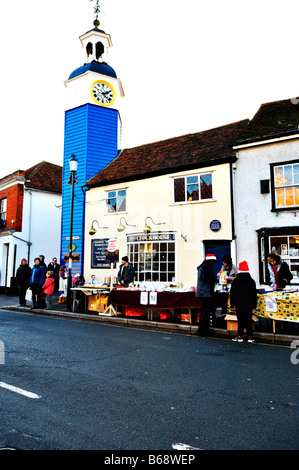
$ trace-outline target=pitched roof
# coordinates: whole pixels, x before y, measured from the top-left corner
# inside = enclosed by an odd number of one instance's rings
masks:
[[[32,167],[25,171],[26,187],[40,190],[45,191],[57,193],[62,193],[62,167],[48,162],[43,161],[38,164]]]
[[[108,184],[132,180],[142,179],[164,174],[182,171],[231,161],[235,158],[235,153],[232,148],[233,144],[237,141],[244,132],[250,120],[244,120],[227,125],[197,133],[185,135],[129,149],[125,149],[120,155],[87,182],[86,186],[90,187],[102,186]]]
[[[299,98],[293,98],[291,99],[283,100],[262,104],[253,118],[248,125],[246,133],[236,144],[242,144],[249,143],[296,134],[298,133],[299,117]]]

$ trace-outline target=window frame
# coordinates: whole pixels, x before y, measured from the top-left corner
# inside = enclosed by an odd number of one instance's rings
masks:
[[[107,210],[107,214],[115,214],[126,213],[127,211],[127,188],[117,188],[119,189],[115,189],[107,190],[106,203]],[[123,191],[125,192],[124,201],[125,206],[123,210],[117,210],[121,207],[122,203],[119,204],[119,207],[118,205],[118,201],[117,201],[119,197],[118,193]],[[115,207],[108,203],[108,201],[112,199],[116,199],[116,209],[114,210],[110,210],[111,207]],[[115,197],[109,197],[110,192],[111,193],[116,193]]]
[[[146,282],[150,279],[155,282],[164,283],[172,282],[175,277],[176,280],[177,268],[177,253],[176,234],[171,232],[154,232],[149,235],[140,234],[128,235],[127,238],[127,250],[129,261],[135,267],[135,282],[138,283]]]
[[[199,172],[176,176],[172,176],[172,204],[174,205],[185,204],[189,204],[209,202],[214,200],[213,171],[206,171],[204,172]],[[201,177],[207,176],[205,175],[210,175],[211,179],[211,186],[212,194],[210,198],[201,198]],[[179,179],[184,179],[185,191],[185,199],[181,201],[175,201],[175,180]],[[199,197],[198,199],[188,200],[188,192],[187,187],[193,184],[198,184],[198,193]],[[188,183],[186,178],[192,178],[194,177],[198,177],[198,183]]]
[[[267,284],[269,275],[267,261],[268,254],[271,253],[272,249],[271,243],[273,240],[273,238],[281,238],[283,237],[288,238],[288,245],[289,243],[289,239],[299,237],[299,227],[281,227],[273,228],[265,227],[257,230],[258,238],[258,247],[259,269],[259,281],[261,285]],[[290,268],[292,264],[296,264],[296,261],[299,260],[299,256],[295,255],[283,255],[281,257],[283,261],[286,261]],[[294,277],[290,284],[291,286],[295,286],[299,285],[298,281],[298,277]]]
[[[0,199],[0,220],[4,222],[6,225],[7,217],[7,197],[3,197],[5,198]],[[6,210],[3,210],[4,209]]]
[[[278,167],[284,167],[292,165],[292,166],[295,165],[299,164],[299,160],[298,159],[290,161],[278,162],[270,164],[271,182],[272,207],[271,211],[273,212],[286,211],[293,211],[298,210],[299,206],[299,205],[283,206],[277,206],[276,203],[276,189],[279,188],[283,188],[299,186],[299,183],[298,185],[293,183],[292,185],[286,186],[287,185],[281,186],[276,186],[275,183],[275,169]]]

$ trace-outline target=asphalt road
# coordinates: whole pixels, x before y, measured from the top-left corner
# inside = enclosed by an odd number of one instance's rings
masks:
[[[262,344],[235,343],[229,340],[207,338],[94,323],[85,321],[0,310],[0,447],[39,450],[59,449],[70,450],[171,450],[182,444],[203,450],[293,450],[299,448],[298,418],[299,364],[292,363],[291,354],[295,351],[288,347]]]

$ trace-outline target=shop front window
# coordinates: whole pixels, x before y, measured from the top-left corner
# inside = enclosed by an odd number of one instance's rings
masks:
[[[135,269],[135,278],[136,282],[148,281],[171,282],[175,276],[175,243],[174,234],[167,235],[163,234],[151,234],[143,236],[142,235],[130,236],[128,238],[128,246],[129,262],[133,264]]]
[[[279,255],[289,266],[290,270],[293,275],[293,279],[292,283],[299,283],[299,236],[271,236],[269,238],[270,252],[273,252]]]

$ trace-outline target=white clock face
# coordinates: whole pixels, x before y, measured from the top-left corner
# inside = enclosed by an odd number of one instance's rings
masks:
[[[112,86],[107,83],[108,82],[102,81],[98,81],[92,85],[91,92],[93,98],[96,102],[105,106],[108,106],[112,104],[115,100],[115,92]]]

